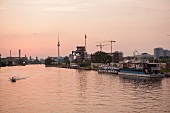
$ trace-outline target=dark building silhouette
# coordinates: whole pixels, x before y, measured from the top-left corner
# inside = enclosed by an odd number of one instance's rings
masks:
[[[123,52],[117,51],[113,52],[113,54],[112,61],[115,62],[123,61]]]
[[[77,61],[80,62],[84,61],[86,57],[86,53],[87,55],[85,46],[77,46],[77,50],[76,51],[72,51],[73,56],[76,56]]]

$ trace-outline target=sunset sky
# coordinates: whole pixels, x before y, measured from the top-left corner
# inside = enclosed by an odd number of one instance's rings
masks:
[[[76,50],[76,46],[84,46],[84,36],[86,32],[87,38],[87,53],[93,53],[99,50],[99,47],[95,47],[98,43],[95,42],[114,40],[117,42],[113,44],[113,51],[121,51],[125,54],[123,56],[132,55],[134,50],[137,49],[139,53],[146,52],[153,54],[153,49],[156,47],[162,47],[166,49],[170,49],[170,0],[0,0],[0,52],[3,58],[9,56],[9,51],[12,50],[12,56],[18,56],[18,49],[21,49],[22,56],[26,55],[35,58],[36,55],[40,58],[45,58],[48,56],[57,56],[57,51],[58,31],[60,35],[60,56],[67,56],[74,50]],[[110,46],[103,47],[103,51],[110,52]]]

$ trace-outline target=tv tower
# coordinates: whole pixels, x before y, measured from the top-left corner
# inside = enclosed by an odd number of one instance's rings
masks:
[[[59,40],[59,32],[58,35],[58,45],[57,43],[58,49],[58,59],[60,55],[59,52],[60,43]]]

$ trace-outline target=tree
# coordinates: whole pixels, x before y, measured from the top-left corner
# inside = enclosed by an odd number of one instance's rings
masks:
[[[46,60],[45,58],[45,65],[51,65],[53,61],[54,62],[55,61],[51,58],[49,56]]]
[[[112,60],[111,56],[104,52],[99,51],[97,52],[93,55],[93,59],[92,62],[97,63],[110,63]]]
[[[70,57],[66,56],[64,58],[64,63],[69,64],[70,63],[69,58]]]

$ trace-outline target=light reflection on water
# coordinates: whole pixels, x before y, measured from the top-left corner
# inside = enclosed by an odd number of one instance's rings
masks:
[[[170,112],[170,87],[170,78],[148,80],[135,79],[123,77],[117,75],[103,74],[99,74],[95,71],[88,71],[68,69],[50,67],[46,67],[43,65],[32,65],[28,66],[5,67],[0,69],[0,113],[82,113],[102,113],[125,112],[123,113],[144,112],[152,113],[159,112]],[[17,81],[16,83],[11,83],[8,79],[15,75],[18,78],[26,78]]]

